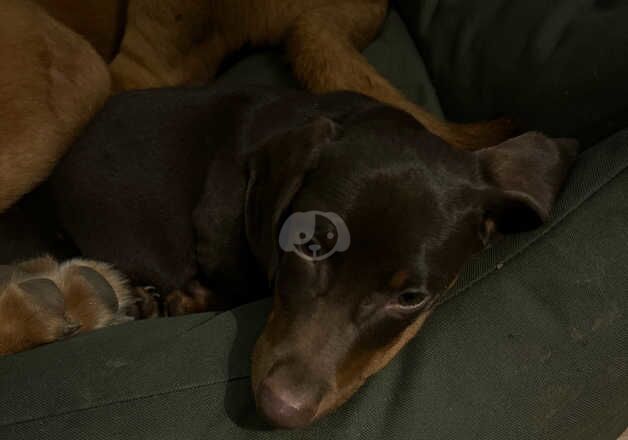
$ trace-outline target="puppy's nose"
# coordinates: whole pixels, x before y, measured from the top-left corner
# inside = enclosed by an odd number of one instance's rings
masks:
[[[320,402],[320,398],[317,392],[308,392],[300,387],[292,389],[281,384],[279,380],[271,376],[265,379],[258,388],[257,399],[257,403],[260,410],[264,417],[273,425],[280,428],[287,428],[289,429],[307,426],[314,418]]]

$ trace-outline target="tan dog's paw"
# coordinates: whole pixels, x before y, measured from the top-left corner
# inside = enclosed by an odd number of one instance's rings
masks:
[[[14,353],[79,333],[134,320],[126,314],[135,300],[123,276],[107,264],[88,260],[76,259],[60,264],[51,257],[42,257],[11,266],[2,266],[0,284],[0,354]]]
[[[126,308],[132,301],[132,297],[126,281],[120,274],[104,263],[77,259],[62,264],[55,276],[56,281],[64,295],[66,316],[71,320],[80,324],[81,328],[80,332],[84,332],[129,321],[134,318],[125,315]]]
[[[34,278],[21,282],[9,282],[0,293],[0,355],[14,353],[32,348],[39,345],[50,343],[69,336],[77,332],[80,326],[68,319],[64,314],[64,300],[63,295],[54,282],[45,278]]]

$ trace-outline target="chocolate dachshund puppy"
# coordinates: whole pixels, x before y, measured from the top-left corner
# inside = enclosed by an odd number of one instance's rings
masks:
[[[276,427],[303,427],[342,404],[373,374],[385,366],[418,331],[456,279],[466,261],[500,234],[532,229],[546,220],[577,151],[577,142],[528,133],[477,152],[457,151],[406,113],[356,93],[340,92],[316,96],[298,91],[253,87],[239,90],[167,89],[126,93],[111,99],[57,168],[43,190],[60,225],[85,257],[112,263],[136,284],[152,284],[167,297],[174,296],[172,314],[198,310],[199,291],[232,304],[271,293],[274,298],[273,308],[253,354],[252,385],[258,408]]]

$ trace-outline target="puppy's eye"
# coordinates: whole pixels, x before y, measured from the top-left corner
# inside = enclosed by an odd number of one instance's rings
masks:
[[[399,294],[397,298],[396,305],[397,308],[404,310],[412,311],[417,310],[425,306],[429,302],[430,296],[428,293],[418,289],[407,289]]]

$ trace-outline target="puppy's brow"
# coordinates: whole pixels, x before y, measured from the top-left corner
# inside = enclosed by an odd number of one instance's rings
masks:
[[[398,289],[402,288],[406,281],[408,280],[409,276],[409,272],[404,270],[400,270],[393,274],[391,278],[389,283],[389,287],[393,289]]]

